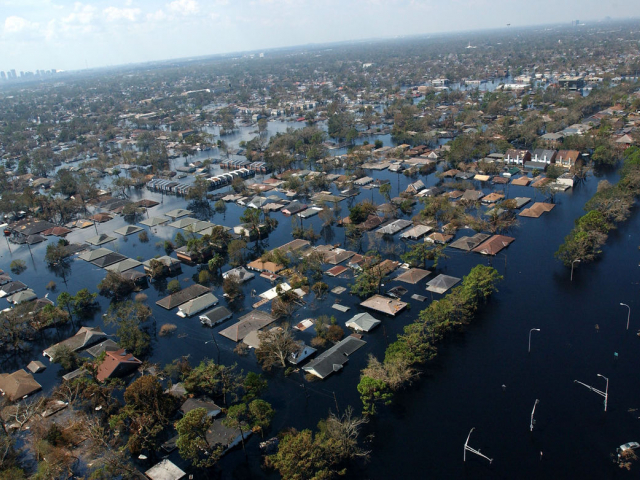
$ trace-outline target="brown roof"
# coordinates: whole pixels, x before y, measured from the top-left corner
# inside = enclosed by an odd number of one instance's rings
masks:
[[[519,215],[526,217],[537,218],[541,216],[542,214],[551,210],[555,207],[555,204],[536,202],[529,208],[523,210]]]
[[[428,270],[417,268],[411,268],[397,277],[396,276],[395,280],[400,281],[411,284],[415,284],[424,278],[428,276],[431,272]]]
[[[265,312],[260,310],[253,310],[253,311],[241,317],[237,323],[219,332],[219,334],[227,338],[236,342],[242,341],[251,331],[261,329],[274,322],[276,320],[272,316]]]
[[[337,276],[349,269],[346,267],[340,265],[336,265],[338,266],[333,267],[326,271],[327,274],[331,276]]]
[[[495,235],[479,245],[473,249],[474,252],[483,254],[488,255],[496,255],[500,251],[505,248],[511,243],[515,240],[515,238],[501,235]]]
[[[523,176],[512,180],[511,184],[516,185],[523,186],[527,186],[531,181],[531,179],[526,176]]]
[[[247,265],[247,268],[261,272],[265,272],[264,271],[272,273],[276,273],[284,269],[284,266],[277,264],[273,262],[264,262],[260,259],[257,259]]]
[[[120,375],[137,368],[142,362],[136,358],[131,353],[127,353],[123,348],[115,351],[105,351],[105,357],[104,359],[98,368],[96,377],[101,382],[109,378]]]
[[[492,192],[484,197],[482,200],[483,203],[494,203],[504,198],[506,196],[502,193]]]
[[[210,291],[206,286],[195,284],[168,296],[156,302],[156,304],[168,310],[170,310]]]
[[[374,295],[374,296],[360,303],[360,305],[367,308],[383,313],[394,316],[401,312],[406,307],[407,303],[394,299],[380,295]]]
[[[37,382],[31,374],[22,369],[21,369],[11,374],[0,374],[0,391],[12,402],[20,399],[41,389],[41,385]]]

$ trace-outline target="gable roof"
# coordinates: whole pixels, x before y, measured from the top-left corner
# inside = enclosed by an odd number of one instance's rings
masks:
[[[199,284],[195,284],[188,287],[157,301],[156,304],[168,310],[170,310],[210,291],[209,288]]]
[[[375,295],[360,303],[361,306],[367,308],[383,313],[394,316],[401,312],[406,307],[407,303],[381,295]]]
[[[505,248],[516,239],[515,238],[502,235],[495,235],[490,238],[479,245],[472,250],[475,252],[480,253],[486,255],[496,255],[500,251]]]
[[[242,341],[241,340],[252,331],[261,329],[274,322],[276,320],[269,314],[260,310],[254,310],[241,317],[238,322],[217,333],[227,338],[236,342]]]
[[[81,327],[75,335],[60,342],[44,350],[43,355],[47,356],[52,359],[53,359],[56,349],[62,346],[66,346],[73,351],[77,351],[100,342],[108,336],[98,327]]]
[[[115,351],[105,351],[105,358],[98,367],[96,378],[100,381],[103,381],[109,378],[124,374],[138,367],[142,362],[136,358],[131,353],[127,353],[123,348]]]
[[[216,296],[209,292],[203,295],[188,301],[179,306],[177,314],[180,316],[185,316],[189,317],[213,305],[217,304],[219,300]]]
[[[122,273],[133,268],[140,266],[142,262],[129,258],[127,258],[119,262],[110,265],[105,268],[107,271],[111,271],[117,273]]]
[[[464,236],[455,241],[450,244],[450,247],[466,251],[470,251],[482,242],[490,237],[490,235],[481,233],[477,233],[470,237]]]
[[[348,336],[337,344],[324,352],[302,369],[323,379],[332,373],[340,370],[348,361],[348,357],[360,348],[366,344],[366,342],[351,336]]]
[[[346,322],[346,326],[358,331],[363,331],[368,332],[377,326],[382,322],[377,319],[370,314],[365,312],[356,315]]]

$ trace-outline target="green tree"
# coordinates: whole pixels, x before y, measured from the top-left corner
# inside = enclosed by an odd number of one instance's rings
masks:
[[[208,267],[211,272],[219,275],[221,272],[221,270],[225,263],[225,260],[223,256],[217,253],[213,255],[213,256],[208,262]]]
[[[174,279],[167,283],[167,291],[172,294],[177,292],[181,290],[181,285],[179,280],[178,279]]]
[[[363,413],[366,415],[372,415],[376,413],[375,403],[382,403],[386,405],[390,404],[393,397],[393,395],[389,388],[388,384],[381,380],[377,380],[367,376],[363,376],[357,386],[357,389],[360,394],[363,405]]]
[[[208,468],[214,466],[222,454],[223,450],[221,446],[213,446],[208,443],[207,438],[207,433],[210,427],[213,425],[214,419],[208,415],[206,408],[198,408],[188,412],[183,418],[176,422],[175,426],[178,433],[178,439],[176,443],[181,457],[191,462],[193,466],[200,468]]]
[[[119,340],[119,345],[137,356],[143,356],[148,352],[151,342],[151,337],[141,326],[150,318],[152,313],[150,308],[146,305],[139,302],[129,300],[124,302],[113,304],[110,306],[104,319],[106,325],[117,325],[116,334]]]

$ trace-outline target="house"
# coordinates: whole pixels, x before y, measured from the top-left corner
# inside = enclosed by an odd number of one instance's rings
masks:
[[[15,293],[7,297],[7,301],[16,305],[27,302],[32,301],[37,299],[37,296],[34,291],[30,289],[27,289],[22,291]]]
[[[113,241],[117,239],[115,237],[111,237],[105,234],[101,234],[90,238],[86,240],[86,242],[94,246],[99,246]]]
[[[128,225],[114,230],[114,233],[124,236],[126,236],[137,233],[141,232],[143,229],[140,227],[133,225]]]
[[[274,322],[276,319],[264,311],[258,310],[253,310],[253,311],[239,318],[239,321],[235,324],[217,333],[227,338],[236,342],[241,342],[252,330],[258,330],[267,326]]]
[[[490,235],[481,233],[477,233],[470,237],[464,236],[455,241],[450,244],[450,247],[466,251],[470,251],[478,245],[490,237]]]
[[[425,225],[417,225],[407,231],[400,234],[400,238],[409,238],[414,240],[418,240],[434,229],[432,227]]]
[[[23,290],[27,289],[27,285],[19,281],[14,281],[3,284],[0,288],[0,298],[12,295]]]
[[[88,262],[91,262],[99,258],[106,256],[107,254],[114,253],[113,251],[103,247],[93,250],[88,250],[81,253],[78,257],[79,258]]]
[[[178,260],[171,257],[165,255],[160,257],[147,260],[143,262],[144,271],[148,274],[152,274],[153,270],[151,264],[153,262],[158,262],[163,265],[163,273],[169,275],[180,272],[181,270],[181,262]]]
[[[206,294],[191,300],[179,306],[178,309],[177,315],[184,318],[192,316],[208,308],[217,304],[219,300],[216,296],[211,293],[206,293]]]
[[[201,323],[211,327],[223,322],[233,316],[233,313],[223,306],[219,306],[214,308],[199,316]]]
[[[362,313],[356,315],[346,322],[346,326],[356,331],[368,332],[377,326],[382,322],[368,313]]]
[[[571,188],[574,186],[575,176],[576,175],[569,172],[565,172],[556,179],[556,183]]]
[[[557,155],[557,151],[553,150],[539,149],[535,149],[532,154],[531,161],[540,162],[546,163],[548,165],[554,163]]]
[[[241,436],[238,428],[231,428],[224,425],[223,421],[219,420],[213,422],[213,423],[206,433],[206,442],[213,448],[221,447],[223,454],[241,443],[244,437],[245,441],[252,433],[250,426],[245,426],[242,430],[242,434]]]
[[[151,480],[180,480],[186,476],[186,473],[169,460],[168,459],[164,459],[145,472],[145,475]]]
[[[495,235],[490,238],[479,245],[473,249],[474,252],[483,254],[484,255],[496,255],[500,251],[505,248],[513,242],[515,238],[502,235]]]
[[[430,271],[418,268],[411,268],[397,277],[393,280],[404,282],[404,283],[415,284],[417,283],[432,273]]]
[[[298,201],[294,201],[281,210],[284,215],[290,216],[305,210],[309,207],[308,206]]]
[[[188,287],[157,301],[156,304],[168,310],[170,310],[200,296],[210,292],[209,288],[199,284],[195,284]]]
[[[105,268],[111,265],[122,261],[128,258],[120,253],[112,252],[95,260],[90,263],[101,268]]]
[[[226,272],[222,274],[223,280],[230,276],[234,276],[241,284],[246,282],[254,278],[256,275],[250,272],[243,267],[237,267]]]
[[[425,242],[428,242],[440,244],[445,244],[449,242],[454,236],[454,235],[447,234],[439,232],[434,232],[429,235],[425,238]]]
[[[207,416],[212,417],[216,417],[222,412],[222,408],[217,405],[211,400],[205,397],[200,398],[190,398],[185,401],[180,407],[180,411],[184,416],[189,412],[198,408],[204,408],[207,412]]]
[[[522,165],[526,162],[531,160],[531,153],[525,150],[509,149],[506,153],[504,161],[508,164],[517,164]]]
[[[284,269],[283,265],[276,264],[273,262],[263,262],[260,258],[247,264],[247,268],[260,272],[268,272],[274,274]]]
[[[373,310],[389,315],[394,316],[401,312],[407,305],[407,303],[380,295],[377,294],[360,303],[361,306]]]
[[[5,373],[0,374],[0,392],[12,402],[22,399],[33,393],[39,391],[42,387],[34,378],[31,374],[22,369],[21,369],[11,374]]]
[[[101,383],[107,379],[121,377],[137,369],[142,363],[139,359],[135,358],[132,353],[127,353],[125,349],[121,349],[114,351],[110,351],[106,350],[104,359],[98,367],[96,377]]]
[[[106,267],[105,270],[116,273],[121,274],[127,271],[142,265],[139,261],[130,258],[126,258],[126,259]]]
[[[450,276],[441,274],[435,278],[427,283],[427,290],[436,293],[442,294],[444,293],[455,285],[460,282],[460,278]]]
[[[366,341],[349,336],[344,339],[329,349],[324,352],[302,369],[322,379],[326,378],[329,375],[342,369],[344,365],[348,362],[349,356],[366,344]]]
[[[402,219],[398,219],[387,224],[377,229],[375,233],[385,235],[393,235],[407,228],[412,225],[412,221]]]
[[[560,150],[557,154],[555,163],[558,165],[569,168],[574,166],[581,158],[581,153],[575,150]]]
[[[53,360],[56,350],[61,347],[66,347],[75,352],[89,347],[106,339],[107,335],[98,327],[81,327],[75,335],[52,346],[43,351],[43,355]]]
[[[213,249],[211,245],[206,245],[206,244],[191,250],[188,245],[185,245],[176,249],[175,250],[176,255],[179,260],[188,263],[199,263],[203,262],[212,256],[213,252]]]
[[[307,345],[303,342],[299,342],[299,346],[297,350],[291,353],[287,359],[290,363],[294,365],[298,365],[311,356],[317,351],[315,348]]]
[[[407,187],[406,192],[408,193],[415,194],[426,188],[424,184],[421,180],[415,181],[417,182],[412,183]]]

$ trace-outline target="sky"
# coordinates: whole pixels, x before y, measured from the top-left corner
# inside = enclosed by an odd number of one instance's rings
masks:
[[[62,0],[0,0],[0,70],[33,71],[39,69],[73,70],[150,61],[318,43],[475,30],[524,26],[577,21],[588,23],[610,16],[614,19],[640,17],[640,0],[188,0],[92,0],[83,2]]]

